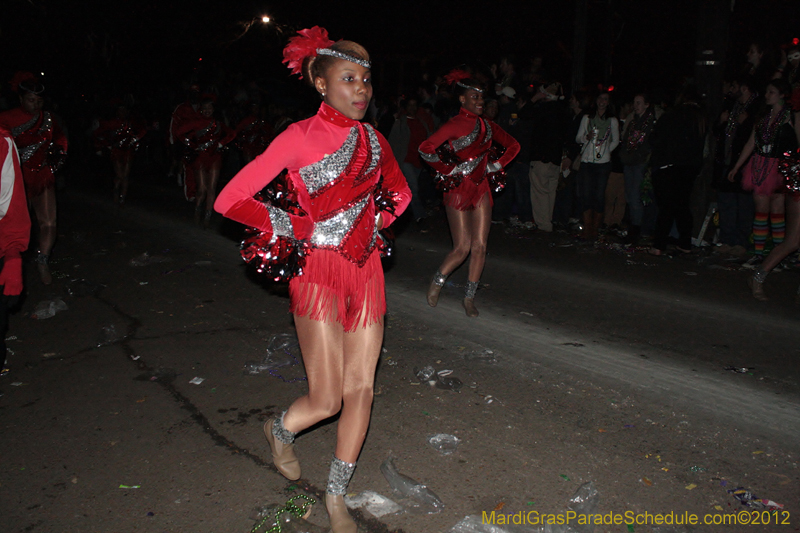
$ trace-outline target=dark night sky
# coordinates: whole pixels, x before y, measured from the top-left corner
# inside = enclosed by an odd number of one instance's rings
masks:
[[[0,43],[10,56],[1,61],[0,79],[5,82],[15,70],[45,71],[49,86],[69,87],[71,91],[89,91],[98,86],[105,91],[119,91],[121,86],[138,88],[187,80],[198,67],[202,78],[224,67],[227,73],[243,72],[245,78],[287,75],[280,64],[280,50],[294,29],[320,24],[328,29],[333,39],[347,38],[361,42],[372,52],[377,86],[393,93],[398,88],[400,72],[412,82],[422,68],[439,72],[463,62],[486,65],[509,51],[524,59],[539,51],[545,54],[546,70],[566,81],[571,69],[574,3],[569,0],[559,2],[495,0],[491,2],[426,0],[395,3],[342,0],[271,1],[149,0],[132,1],[8,0],[0,24]],[[591,0],[590,5],[586,81],[600,82],[603,40],[611,38],[614,42],[612,83],[625,86],[666,84],[692,74],[697,30],[697,5],[712,0],[613,0],[614,10],[609,10],[610,1]],[[800,0],[738,0],[731,26],[732,44],[728,54],[741,63],[748,38],[764,34],[780,43],[789,40],[800,17]],[[280,26],[254,25],[246,35],[237,40],[245,22],[268,13]]]

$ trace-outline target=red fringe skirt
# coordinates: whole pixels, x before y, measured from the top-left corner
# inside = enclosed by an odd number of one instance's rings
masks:
[[[37,169],[28,167],[24,163],[22,166],[23,181],[25,185],[26,195],[29,200],[39,196],[47,190],[55,187],[55,178],[49,166],[43,165]]]
[[[477,184],[468,177],[465,177],[459,186],[443,194],[443,202],[445,206],[449,206],[460,211],[466,211],[474,209],[480,204],[482,198],[488,193],[489,197],[490,206],[494,206],[490,187],[488,181],[485,177]]]
[[[370,256],[364,266],[360,267],[344,258],[338,252],[322,249],[314,249],[308,256],[302,275],[292,279],[289,284],[292,313],[322,322],[337,322],[343,325],[345,331],[353,332],[359,327],[363,327],[382,322],[386,309],[384,278],[379,252],[375,250]]]

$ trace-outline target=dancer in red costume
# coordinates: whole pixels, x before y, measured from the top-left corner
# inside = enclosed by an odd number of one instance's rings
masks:
[[[186,101],[178,105],[174,110],[171,117],[169,132],[169,140],[172,150],[172,159],[170,171],[170,177],[175,173],[178,177],[178,185],[183,186],[185,198],[190,202],[195,202],[196,186],[196,178],[191,168],[184,162],[184,147],[180,138],[176,136],[176,131],[187,121],[199,118],[199,102],[200,94],[198,85],[191,85]],[[184,177],[181,179],[181,172]]]
[[[263,152],[275,136],[274,130],[270,124],[262,117],[262,107],[257,103],[250,103],[250,113],[236,126],[236,142],[242,151],[245,163],[252,161],[255,157]]]
[[[96,146],[100,149],[106,149],[110,151],[111,160],[115,175],[114,182],[113,199],[116,204],[123,205],[127,195],[132,161],[141,140],[146,133],[146,126],[141,122],[131,118],[129,109],[122,102],[118,102],[116,117],[110,120],[102,121],[94,134]]]
[[[198,117],[184,121],[175,131],[176,136],[185,146],[187,173],[190,168],[197,181],[197,187],[195,201],[195,218],[198,223],[202,215],[205,227],[210,225],[222,161],[222,148],[235,138],[236,132],[227,127],[223,122],[214,118],[214,105],[216,98],[212,95],[204,95],[201,99]]]
[[[5,340],[8,327],[9,308],[15,305],[23,286],[21,253],[28,248],[30,229],[30,220],[27,206],[19,155],[10,132],[0,127],[0,287],[0,359],[0,369],[5,368],[6,352]]]
[[[18,93],[21,106],[0,114],[0,126],[11,131],[19,151],[22,168],[22,174],[28,200],[32,206],[39,225],[37,265],[42,282],[46,285],[52,284],[52,277],[49,270],[48,261],[56,236],[56,205],[54,172],[62,165],[66,157],[67,147],[67,140],[50,112],[43,110],[44,101],[41,95],[44,89],[35,76],[29,73],[17,73],[12,81],[12,90]]]
[[[484,100],[482,87],[464,71],[457,70],[450,73],[445,79],[454,85],[454,91],[461,105],[459,114],[451,119],[420,145],[419,150],[423,159],[439,173],[440,186],[445,189],[444,201],[454,247],[445,259],[434,276],[428,291],[427,300],[430,306],[435,307],[447,277],[470,256],[468,281],[463,302],[467,316],[477,317],[479,313],[474,303],[474,298],[484,266],[493,203],[491,193],[490,175],[501,171],[520,151],[520,144],[493,122],[482,118]],[[496,159],[497,147],[493,148],[493,143],[501,147],[502,156]]]
[[[271,143],[267,150],[242,170],[222,191],[214,207],[226,216],[279,239],[290,239],[309,247],[303,273],[290,281],[291,307],[308,378],[309,394],[296,400],[280,417],[267,422],[264,429],[277,469],[292,481],[300,477],[300,466],[292,448],[295,434],[340,412],[335,453],[331,465],[325,500],[333,533],[355,533],[357,529],[342,500],[359,456],[370,420],[375,372],[382,342],[385,307],[384,279],[376,243],[378,230],[389,225],[410,202],[410,191],[385,139],[363,119],[372,95],[369,56],[363,47],[351,41],[330,42],[324,29],[313,27],[292,38],[284,51],[284,62],[311,83],[324,100],[315,116],[291,125]],[[254,199],[255,195],[286,168],[287,186],[296,196],[297,207],[288,212]],[[376,200],[385,190],[395,198],[394,210],[376,210]]]

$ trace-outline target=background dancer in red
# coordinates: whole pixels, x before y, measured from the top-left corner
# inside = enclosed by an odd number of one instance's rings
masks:
[[[32,73],[17,73],[12,81],[12,88],[19,96],[21,106],[0,114],[0,126],[11,131],[18,149],[22,166],[22,174],[28,200],[33,208],[39,228],[37,265],[42,282],[46,285],[52,284],[52,277],[49,270],[48,261],[57,234],[56,223],[57,219],[54,172],[59,169],[65,160],[67,149],[67,140],[50,112],[43,110],[44,100],[41,95],[45,88]]]
[[[377,246],[378,230],[389,225],[408,205],[411,193],[386,141],[371,125],[362,122],[372,96],[369,55],[363,47],[351,41],[332,42],[323,28],[314,27],[291,39],[283,54],[289,67],[312,84],[324,101],[315,117],[292,124],[259,156],[247,166],[222,190],[215,207],[223,215],[259,230],[264,248],[255,252],[263,256],[289,242],[304,255],[305,263],[290,283],[291,307],[308,378],[309,394],[298,399],[280,417],[268,421],[264,429],[277,468],[287,479],[299,479],[301,470],[293,448],[295,434],[340,412],[336,449],[331,466],[325,499],[333,533],[355,533],[357,529],[342,500],[356,465],[370,421],[375,372],[383,337],[385,306],[384,278]],[[293,201],[291,207],[263,203],[253,197],[285,169],[289,172],[283,187]],[[380,198],[393,198],[391,209]]]
[[[199,223],[201,216],[206,227],[210,225],[222,161],[222,149],[235,137],[236,133],[214,117],[214,105],[216,98],[212,95],[204,95],[201,99],[198,117],[186,121],[177,128],[175,132],[179,140],[184,143],[187,173],[190,168],[197,181],[197,186],[195,200],[195,221]]]
[[[169,132],[169,139],[172,157],[170,169],[170,177],[175,173],[178,177],[178,185],[183,186],[185,199],[189,202],[195,202],[196,186],[196,178],[191,168],[184,161],[184,152],[185,148],[180,138],[175,133],[186,122],[199,117],[199,102],[200,94],[198,85],[191,85],[186,101],[176,106],[171,116]]]
[[[484,100],[482,87],[464,71],[453,71],[446,78],[452,85],[461,106],[459,114],[451,119],[420,145],[419,150],[423,159],[439,173],[440,186],[445,190],[444,201],[454,247],[445,259],[434,276],[428,291],[427,299],[430,306],[437,306],[440,292],[448,276],[470,256],[468,279],[463,304],[469,317],[479,316],[473,300],[484,267],[493,201],[491,195],[490,174],[499,173],[520,151],[520,144],[493,122],[482,118]]]
[[[135,153],[141,140],[146,133],[146,128],[143,122],[132,119],[128,107],[119,100],[115,118],[107,121],[102,121],[94,134],[95,142],[99,149],[106,149],[110,151],[110,156],[114,172],[114,183],[113,198],[114,202],[122,206],[127,195],[132,162]]]
[[[236,126],[236,143],[241,149],[245,164],[251,161],[265,150],[275,135],[274,130],[270,124],[263,117],[263,108],[257,103],[251,103],[249,107],[249,114]]]
[[[10,132],[0,127],[0,287],[0,359],[0,370],[5,368],[7,352],[5,342],[8,325],[9,308],[14,306],[23,288],[22,266],[21,253],[27,249],[30,235],[30,220],[26,201],[19,155]]]

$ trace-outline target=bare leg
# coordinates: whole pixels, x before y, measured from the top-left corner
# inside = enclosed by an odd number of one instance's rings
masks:
[[[39,225],[39,254],[37,258],[37,267],[43,284],[48,285],[52,284],[52,277],[49,270],[48,260],[54,244],[56,236],[56,200],[54,188],[50,188],[45,190],[42,194],[30,200]]]
[[[768,274],[789,255],[800,247],[800,202],[794,200],[787,196],[785,199],[785,208],[787,216],[786,227],[786,237],[779,245],[775,247],[752,276],[748,278],[748,285],[750,286],[753,297],[764,302],[768,299],[763,288],[763,284]]]
[[[470,251],[471,238],[471,226],[469,222],[469,212],[457,210],[449,206],[446,206],[446,212],[453,242],[453,249],[445,258],[439,269],[442,274],[448,275],[461,265],[467,257]]]
[[[336,457],[348,463],[355,463],[363,446],[370,420],[373,396],[375,373],[383,338],[384,326],[379,322],[344,334],[344,368],[343,405],[337,432]]]
[[[31,203],[34,209],[39,226],[39,251],[43,254],[50,255],[56,236],[56,200],[54,188],[49,188],[40,195],[31,199]]]
[[[201,223],[207,191],[207,169],[199,165],[196,166],[194,171],[197,187],[195,195],[195,223]]]
[[[127,196],[129,184],[129,178],[131,170],[132,161],[131,160],[132,155],[122,163],[121,186],[120,195],[123,201]]]
[[[121,191],[123,175],[123,164],[120,160],[116,160],[112,159],[114,173],[113,202],[118,203],[122,195]]]
[[[787,216],[786,237],[782,243],[774,248],[762,264],[759,270],[769,273],[789,255],[800,247],[800,202],[791,199],[786,197],[786,212]]]
[[[487,194],[476,208],[468,213],[468,217],[470,241],[470,257],[468,279],[475,282],[479,281],[485,265],[486,253],[489,233],[491,225],[491,203]]]
[[[344,331],[342,325],[337,322],[319,322],[306,317],[294,315],[295,324],[308,380],[309,393],[295,401],[286,412],[283,423],[287,430],[296,433],[338,413],[342,406],[344,362]]]

